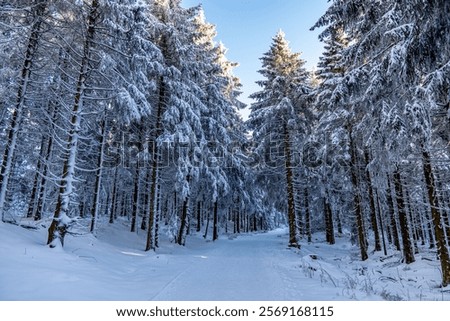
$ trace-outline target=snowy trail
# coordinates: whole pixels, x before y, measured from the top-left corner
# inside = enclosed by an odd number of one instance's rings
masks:
[[[336,299],[335,295],[326,287],[321,286],[320,280],[306,277],[298,267],[300,258],[293,250],[286,248],[285,231],[280,230],[259,234],[245,235],[230,239],[223,237],[216,242],[207,242],[201,237],[189,237],[186,248],[165,242],[156,253],[139,250],[142,245],[142,235],[132,234],[125,230],[117,229],[95,238],[90,235],[82,237],[71,237],[67,240],[65,249],[53,250],[44,245],[45,230],[31,231],[8,225],[0,225],[0,256],[7,259],[0,266],[0,300],[200,300],[265,300]]]
[[[236,239],[232,241],[216,242],[214,247],[200,255],[195,256],[195,260],[192,260],[189,269],[175,279],[166,287],[161,290],[153,299],[160,300],[184,300],[188,298],[195,300],[291,300],[293,296],[286,292],[287,284],[281,273],[279,266],[281,257],[279,253],[280,249],[274,245],[279,243],[274,232],[269,235],[254,235]]]
[[[69,236],[64,249],[49,249],[45,244],[46,229],[28,230],[12,225],[0,223],[0,300],[68,300],[143,301],[286,301],[379,300],[385,299],[428,300],[450,300],[450,292],[437,289],[439,277],[438,263],[427,258],[409,266],[401,264],[401,258],[395,252],[388,257],[374,256],[373,260],[362,262],[357,259],[357,249],[350,244],[346,238],[339,239],[338,244],[331,246],[324,242],[320,234],[313,244],[303,243],[300,250],[287,248],[287,230],[278,230],[266,233],[243,235],[231,238],[223,236],[216,242],[205,241],[200,235],[189,237],[184,248],[164,240],[156,252],[142,252],[146,233],[129,233],[126,221],[111,226],[105,224],[102,232],[101,225],[97,238],[89,234],[77,237]]]

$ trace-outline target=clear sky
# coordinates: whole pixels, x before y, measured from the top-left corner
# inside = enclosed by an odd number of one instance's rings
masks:
[[[262,67],[259,58],[269,49],[272,39],[280,29],[284,31],[293,51],[302,53],[302,59],[306,60],[308,69],[312,69],[316,65],[323,50],[323,44],[317,39],[319,31],[309,31],[310,28],[328,8],[328,0],[183,0],[183,6],[190,7],[201,3],[205,12],[206,20],[215,25],[218,33],[215,41],[221,41],[228,49],[227,58],[231,61],[237,62],[241,65],[233,71],[241,80],[243,87],[242,101],[248,104],[252,101],[247,97],[260,89],[254,82],[262,78],[257,71]],[[243,113],[245,118],[248,113]]]

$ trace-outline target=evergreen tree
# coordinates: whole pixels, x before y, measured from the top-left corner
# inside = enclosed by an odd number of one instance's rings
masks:
[[[295,149],[293,145],[294,136],[300,131],[301,118],[304,114],[305,107],[300,100],[308,93],[307,81],[308,75],[304,68],[304,61],[299,58],[300,54],[291,52],[288,43],[285,39],[284,33],[280,31],[274,38],[270,50],[261,58],[263,68],[260,72],[266,79],[258,82],[262,90],[251,95],[256,101],[251,107],[249,125],[253,132],[253,140],[255,144],[255,152],[264,164],[259,163],[263,175],[268,175],[270,171],[274,177],[284,176],[282,186],[286,193],[287,214],[290,234],[289,241],[289,246],[298,246],[296,227],[296,216],[294,204],[294,179],[293,175]],[[279,150],[274,153],[275,148]]]

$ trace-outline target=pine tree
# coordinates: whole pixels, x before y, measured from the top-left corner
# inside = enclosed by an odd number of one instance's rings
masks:
[[[291,52],[288,43],[285,39],[284,33],[280,31],[274,38],[269,51],[261,58],[263,69],[258,72],[266,79],[257,83],[262,87],[262,91],[252,94],[251,98],[255,99],[256,103],[252,104],[249,122],[250,127],[253,131],[253,139],[255,146],[255,151],[260,158],[266,162],[258,165],[265,171],[270,171],[277,175],[284,175],[284,187],[286,194],[287,214],[289,225],[289,246],[298,246],[296,226],[296,216],[294,204],[294,185],[293,168],[295,164],[293,155],[295,151],[293,146],[294,132],[301,130],[300,126],[301,121],[299,117],[306,108],[301,104],[301,100],[308,91],[307,83],[308,75],[303,66],[305,62],[299,58],[300,54]],[[278,149],[277,154],[273,153],[273,146]]]

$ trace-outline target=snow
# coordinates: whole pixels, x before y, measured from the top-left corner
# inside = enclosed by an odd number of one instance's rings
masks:
[[[223,236],[216,242],[206,241],[199,235],[188,236],[186,247],[180,247],[163,238],[161,246],[156,252],[143,252],[146,232],[130,233],[127,220],[119,221],[112,225],[100,220],[96,238],[87,232],[89,224],[86,219],[86,228],[80,229],[81,235],[67,235],[64,248],[51,249],[45,245],[47,228],[37,225],[38,229],[29,229],[0,222],[0,300],[24,301],[33,300],[73,300],[136,301],[140,300],[171,301],[250,301],[260,300],[285,301],[411,300],[450,300],[450,290],[438,288],[440,279],[439,262],[430,255],[416,256],[416,262],[409,265],[402,264],[398,252],[392,252],[387,257],[373,253],[368,261],[362,262],[357,258],[358,249],[350,244],[347,237],[338,237],[336,246],[327,245],[322,234],[314,234],[314,243],[303,242],[301,249],[287,248],[288,233],[286,229],[278,229],[271,232]]]

